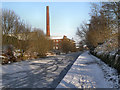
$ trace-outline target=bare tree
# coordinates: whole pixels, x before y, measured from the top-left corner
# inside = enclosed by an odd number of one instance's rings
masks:
[[[114,34],[112,34],[114,30],[115,29],[111,28],[110,27],[111,24],[109,24],[110,22],[109,18],[107,17],[107,13],[105,13],[105,8],[102,8],[104,7],[99,5],[99,4],[92,3],[91,11],[90,15],[91,17],[89,25],[89,29],[88,26],[88,25],[84,23],[85,24],[81,24],[81,28],[80,26],[77,30],[77,33],[76,33],[81,39],[85,41],[86,44],[90,47],[96,47],[98,44],[103,43],[113,35]]]
[[[2,44],[5,45],[10,45],[10,44],[14,46],[15,48],[20,49],[26,50],[28,48],[28,44],[29,40],[28,41],[28,36],[31,30],[31,27],[27,25],[24,25],[26,24],[22,21],[24,20],[19,19],[21,18],[17,16],[14,11],[5,9],[3,9],[2,12],[2,32],[3,36],[2,34],[3,39]]]
[[[45,53],[50,50],[49,44],[50,40],[45,36],[42,30],[38,29],[34,29],[34,31],[30,33],[29,38],[29,47],[28,51],[37,52],[38,52],[40,56],[45,56]]]
[[[64,38],[61,42],[59,47],[61,47],[59,48],[63,51],[61,52],[68,53],[70,51],[71,52],[75,52],[76,51],[76,47],[74,41],[67,38]]]
[[[14,12],[14,11],[9,10],[5,9],[3,9],[2,14],[2,26],[3,34],[6,34],[13,33],[15,22],[16,24],[16,20],[17,16]]]

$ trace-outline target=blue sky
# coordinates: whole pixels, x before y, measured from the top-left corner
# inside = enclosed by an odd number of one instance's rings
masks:
[[[62,35],[66,35],[70,38],[75,38],[76,31],[77,29],[83,21],[89,21],[90,17],[89,15],[90,11],[90,6],[92,5],[88,2],[56,2],[5,2],[3,3],[2,4],[2,8],[6,8],[15,11],[16,14],[28,24],[32,26],[32,28],[39,28],[43,30],[46,34],[46,6],[49,6],[50,20],[50,30],[51,35],[55,36],[56,35],[60,36]]]

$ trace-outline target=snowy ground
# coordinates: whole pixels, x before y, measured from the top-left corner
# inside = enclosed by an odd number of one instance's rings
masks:
[[[60,55],[46,58],[42,59],[33,60],[23,61],[7,65],[0,66],[1,69],[2,67],[2,79],[0,77],[0,80],[2,80],[2,87],[1,85],[0,87],[11,88],[45,88],[56,88],[56,87],[62,79],[75,60],[80,54],[80,52],[76,53],[74,53],[66,55]]]
[[[71,68],[65,76],[57,87],[58,88],[119,88],[120,90],[120,76],[118,75],[116,70],[110,67],[103,62],[99,59],[90,54],[89,54],[88,50],[87,52],[85,52],[78,57],[78,58],[72,66]]]

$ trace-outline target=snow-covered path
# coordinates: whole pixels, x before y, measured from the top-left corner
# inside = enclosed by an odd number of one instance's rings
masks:
[[[77,58],[80,54],[82,52],[77,52],[79,53],[73,53],[65,55],[61,55],[50,57],[37,59],[35,60],[31,60],[18,62],[7,65],[0,65],[0,68],[2,68],[2,71],[0,71],[1,75],[2,73],[2,78],[0,78],[1,81],[2,79],[2,87],[0,84],[0,89],[1,87],[10,88],[56,88],[59,83],[64,76],[67,72],[73,63]]]
[[[99,59],[93,56],[87,51],[88,52],[85,52],[78,57],[78,58],[72,66],[71,68],[62,80],[57,87],[58,88],[119,88],[119,77],[115,69],[113,69],[108,66]]]

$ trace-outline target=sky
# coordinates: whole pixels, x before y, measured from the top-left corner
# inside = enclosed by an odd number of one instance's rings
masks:
[[[44,31],[45,34],[46,32],[46,6],[49,6],[50,22],[50,32],[51,36],[61,36],[65,35],[69,38],[71,39],[71,38],[75,39],[76,35],[77,27],[79,27],[82,22],[85,21],[89,21],[90,17],[89,12],[90,14],[90,9],[91,5],[90,2],[3,2],[2,4],[2,8],[7,9],[13,10],[18,16],[28,24],[32,26],[32,28],[39,28]]]

